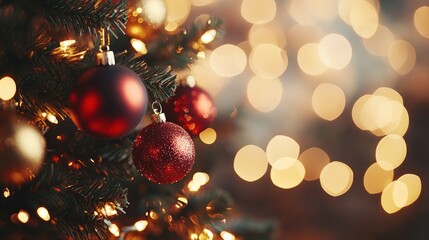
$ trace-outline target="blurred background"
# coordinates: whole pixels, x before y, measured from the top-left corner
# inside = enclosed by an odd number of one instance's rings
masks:
[[[210,185],[225,189],[230,193],[240,214],[265,221],[274,220],[277,224],[276,239],[429,239],[429,233],[429,197],[424,185],[429,181],[428,170],[429,145],[427,139],[428,128],[429,86],[428,52],[429,48],[429,1],[371,0],[242,0],[238,1],[216,0],[167,0],[168,15],[166,29],[174,30],[178,25],[205,18],[207,14],[218,17],[225,23],[222,38],[213,42],[213,49],[200,53],[198,62],[188,71],[179,74],[183,77],[194,76],[198,85],[212,95],[218,109],[218,116],[211,128],[201,133],[196,143],[198,147],[196,169],[210,173]]]

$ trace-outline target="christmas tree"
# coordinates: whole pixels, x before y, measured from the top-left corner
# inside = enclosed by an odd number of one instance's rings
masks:
[[[162,0],[127,1],[81,0],[77,1],[61,0],[50,1],[38,0],[34,1],[0,1],[0,61],[1,71],[0,162],[2,196],[0,202],[0,235],[2,239],[105,239],[117,237],[124,239],[269,239],[274,225],[270,223],[257,224],[250,221],[230,222],[232,200],[224,191],[202,187],[210,180],[206,173],[192,170],[196,151],[191,137],[205,129],[217,113],[212,100],[206,91],[188,85],[178,87],[188,91],[190,99],[182,99],[188,93],[180,93],[181,99],[171,100],[176,94],[175,90],[187,77],[176,78],[176,74],[187,69],[222,31],[221,20],[211,17],[201,19],[186,27],[180,27],[173,31],[165,31],[164,25],[166,10]],[[210,106],[200,111],[209,111],[202,118],[179,112],[174,108],[187,109],[192,102],[192,94],[205,97]],[[163,106],[172,118],[176,123],[165,122],[162,110]]]

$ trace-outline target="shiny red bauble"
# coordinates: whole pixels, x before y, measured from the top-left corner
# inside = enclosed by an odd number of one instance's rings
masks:
[[[153,123],[143,128],[134,140],[132,152],[132,158],[137,170],[146,178],[151,181],[159,184],[174,183],[184,178],[191,169],[195,160],[195,149],[193,141],[187,132],[179,126],[170,122]]]
[[[139,76],[129,69],[123,66],[117,65],[111,66],[95,66],[85,71],[77,81],[70,95],[70,106],[73,122],[82,130],[91,135],[98,138],[109,139],[119,138],[124,136],[131,132],[140,122],[146,112],[148,99],[146,89]]]
[[[169,99],[167,103],[163,105],[163,110],[165,113],[168,120],[181,126],[189,133],[193,135],[197,135],[208,127],[216,117],[217,111],[212,97],[206,91],[199,87],[179,86],[176,90],[175,95]]]

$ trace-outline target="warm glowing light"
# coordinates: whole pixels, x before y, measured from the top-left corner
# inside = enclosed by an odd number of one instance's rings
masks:
[[[333,33],[325,36],[319,43],[319,54],[322,62],[328,67],[333,69],[338,70],[345,68],[349,63],[352,57],[352,48],[348,40],[343,36],[337,33]]]
[[[313,147],[306,150],[299,156],[298,160],[302,163],[305,168],[305,174],[304,179],[308,181],[316,180],[319,179],[322,170],[330,161],[330,159],[327,153],[321,149],[316,147]]]
[[[212,3],[215,0],[191,0],[192,5],[197,6],[204,6]]]
[[[295,160],[293,161],[289,161],[288,166],[287,167],[282,169],[278,169],[274,167],[271,169],[271,173],[270,176],[272,181],[274,185],[280,188],[287,189],[293,188],[300,184],[303,180],[305,175],[305,169],[302,163],[296,159],[288,158],[290,160]]]
[[[212,29],[207,31],[201,36],[201,41],[206,44],[210,43],[211,42],[215,39],[216,35],[216,30]]]
[[[272,80],[263,79],[257,76],[252,77],[247,86],[247,96],[250,103],[256,110],[266,113],[272,111],[279,105],[283,95],[283,85],[279,79],[270,79]]]
[[[175,203],[176,208],[181,208],[185,207],[188,203],[188,202],[187,198],[180,196],[182,197],[178,197],[176,204]]]
[[[392,170],[396,168],[401,165],[405,158],[406,157],[407,149],[406,143],[402,136],[391,134],[381,139],[378,144],[376,148],[376,152],[375,154],[377,162],[382,169],[387,170]]]
[[[49,113],[47,116],[47,120],[51,122],[51,123],[58,124],[58,121],[54,114]]]
[[[165,22],[168,24],[164,27],[168,32],[167,27],[169,25],[168,29],[175,29],[183,23],[185,22],[189,14],[191,8],[190,3],[188,0],[164,0],[164,1],[166,5],[166,15]]]
[[[208,174],[203,172],[196,172],[193,176],[193,181],[197,184],[201,186],[202,186],[209,182],[210,178]]]
[[[130,40],[131,44],[136,51],[142,54],[147,54],[147,50],[146,46],[144,42],[138,39],[133,38]]]
[[[268,161],[274,168],[278,167],[280,166],[276,166],[276,162],[280,160],[279,159],[288,157],[290,158],[297,159],[299,155],[300,149],[300,147],[298,143],[293,139],[287,136],[279,135],[277,135],[271,139],[267,146],[266,153]]]
[[[31,161],[30,163],[31,167],[39,166],[40,162],[43,160],[45,153],[45,149],[46,144],[45,140],[41,134],[39,133],[37,129],[32,126],[20,126],[18,130],[15,135],[15,142],[16,146],[20,153],[20,154],[24,155],[27,159]]]
[[[371,4],[364,0],[357,0],[352,3],[350,13],[350,22],[355,32],[360,36],[364,38],[368,38],[375,34],[377,30],[379,21],[378,13],[375,7]]]
[[[50,219],[50,215],[48,210],[44,207],[39,207],[36,211],[40,218],[45,221],[49,221]]]
[[[362,113],[360,117],[361,118],[361,122],[365,129],[370,131],[374,131],[380,128],[383,128],[387,126],[391,120],[392,110],[389,99],[383,96],[372,96],[368,100],[364,105],[362,109]]]
[[[199,240],[212,240],[214,238],[214,234],[208,229],[204,228],[202,232],[199,236]]]
[[[357,0],[339,0],[338,5],[338,12],[339,16],[343,19],[344,22],[351,25],[351,20],[350,18],[352,6],[356,1]],[[379,0],[364,0],[373,6],[376,10],[378,12],[379,12],[380,6]]]
[[[428,38],[429,38],[429,25],[427,24],[429,21],[429,7],[427,6],[422,6],[416,10],[414,14],[414,24],[417,30],[423,37]]]
[[[104,205],[105,206],[100,209],[103,215],[108,216],[108,217],[117,215],[118,213],[116,209],[116,207],[113,202],[108,202]]]
[[[405,184],[407,188],[408,192],[408,197],[406,202],[403,207],[411,205],[413,203],[417,200],[421,193],[422,188],[421,181],[420,177],[414,174],[406,174],[402,176],[397,180],[397,181]]]
[[[198,86],[208,91],[212,96],[216,96],[224,87],[227,83],[229,79],[222,77],[216,73],[212,67],[211,68],[210,60],[212,52],[209,50],[205,50],[205,58],[199,59],[196,63],[192,65],[190,74],[192,74],[198,81]],[[222,68],[222,64],[214,64],[219,66],[219,68]],[[218,56],[217,58],[222,58],[222,56]],[[244,63],[243,69],[246,67]],[[236,64],[238,63],[233,63]]]
[[[328,121],[331,121],[339,117],[344,110],[346,101],[345,94],[342,89],[337,86],[333,84],[327,83],[321,83],[314,91],[312,97],[312,105],[313,109],[318,116]]]
[[[174,32],[178,29],[179,25],[177,23],[171,22],[170,23],[166,23],[164,27],[164,29],[168,32]]]
[[[199,134],[200,139],[203,143],[208,144],[212,144],[216,141],[217,137],[217,135],[216,131],[212,128],[207,128]]]
[[[249,64],[253,72],[260,77],[266,79],[273,79],[277,78],[283,74],[286,69],[288,65],[288,60],[287,56],[286,51],[273,44],[263,43],[265,44],[260,44],[253,48],[249,58]]]
[[[336,1],[334,0],[292,0],[288,7],[288,11],[291,17],[297,22],[301,24],[317,24],[320,20],[325,21],[330,21],[334,20],[337,15],[335,11]]]
[[[372,54],[376,56],[387,56],[388,52],[388,48],[391,42],[392,42],[396,39],[395,38],[392,32],[387,28],[385,26],[379,25],[375,33],[369,38],[364,38],[363,41],[365,48]]]
[[[74,40],[65,40],[63,41],[62,41],[58,44],[60,44],[60,48],[64,51],[66,51],[68,47],[76,43],[76,41]]]
[[[193,192],[197,192],[200,188],[201,186],[197,183],[192,180],[188,183],[188,185],[187,186],[189,190],[189,191]]]
[[[30,215],[28,214],[29,213],[23,210],[21,210],[17,215],[18,220],[23,223],[27,223],[29,220]]]
[[[381,168],[378,164],[379,163],[373,163],[366,171],[364,177],[364,186],[367,192],[371,194],[375,194],[380,193],[385,189],[387,185],[393,181],[394,174],[392,170],[387,171]]]
[[[383,96],[390,99],[398,102],[402,105],[403,103],[403,99],[401,95],[395,90],[391,88],[387,87],[380,87],[374,91],[373,95],[378,96]]]
[[[215,72],[219,75],[223,77],[232,77],[237,75],[243,72],[246,66],[247,60],[246,55],[242,49],[236,46],[229,44],[225,44],[215,49],[210,56],[210,65]]]
[[[407,187],[404,182],[396,181],[392,181],[383,191],[381,197],[381,204],[383,208],[386,212],[390,214],[394,213],[398,211],[403,207],[404,207],[408,198],[408,192]]]
[[[265,153],[262,149],[257,146],[253,145],[248,145],[243,147],[237,152],[235,157],[233,166],[236,173],[239,177],[246,181],[251,182],[255,181],[261,178],[266,172],[268,167],[268,163],[267,158]]]
[[[201,59],[205,59],[206,57],[205,52],[203,51],[201,51],[197,53],[197,57]]]
[[[160,217],[159,216],[154,210],[151,210],[149,214],[149,217],[155,220],[156,220]]]
[[[253,25],[249,32],[249,41],[251,46],[254,47],[258,45],[258,44],[267,43],[273,44],[279,47],[285,47],[286,43],[286,39],[284,35],[282,30],[277,26],[273,25]]]
[[[167,12],[167,8],[172,6],[168,6],[164,1],[154,0],[145,0],[143,4],[135,10],[139,13],[141,13],[145,16],[147,16],[147,20],[151,25],[158,26],[162,24],[163,24],[166,19],[168,13]],[[185,15],[185,10],[182,9],[177,11],[183,11],[182,14]],[[180,19],[178,16],[183,17],[183,16],[177,13],[176,14],[178,15],[174,15]],[[170,21],[172,17],[172,16],[170,14],[169,19]]]
[[[193,240],[198,240],[198,234],[194,233],[193,232],[190,236],[190,239]]]
[[[352,119],[356,126],[362,130],[366,130],[361,121],[361,117],[363,113],[363,108],[365,104],[372,96],[367,94],[362,96],[357,100],[353,106],[352,111]]]
[[[404,75],[410,72],[414,68],[416,60],[416,51],[413,45],[407,41],[403,40],[397,40],[392,42],[389,46],[388,51],[388,59],[389,63],[394,70],[399,74]]]
[[[349,166],[344,163],[336,161],[333,161],[325,166],[322,170],[320,176],[320,182],[322,187],[325,192],[334,197],[339,196],[347,192],[350,188],[352,184],[353,180],[353,171]]]
[[[5,187],[7,188],[4,188],[3,193],[4,198],[8,198],[11,194],[9,188]]]
[[[298,64],[302,71],[307,74],[310,75],[320,75],[326,72],[327,68],[325,64],[322,61],[319,54],[319,45],[315,43],[310,43],[304,45],[299,49],[297,57]]]
[[[232,234],[226,231],[222,231],[220,234],[220,236],[221,236],[223,240],[235,240],[235,236]]]
[[[136,230],[140,232],[144,230],[144,228],[145,230],[148,224],[148,221],[146,220],[141,220],[136,222],[135,222],[134,226],[136,229]]]
[[[261,24],[269,22],[275,18],[277,7],[275,0],[267,0],[263,1],[257,0],[243,0],[241,6],[241,14],[244,19],[249,22],[255,24]]]
[[[120,233],[119,227],[115,224],[114,223],[110,225],[108,229],[109,229],[109,230],[114,236],[119,237]]]
[[[385,87],[383,87],[376,90],[373,95],[376,96],[380,96],[384,97],[385,103],[378,106],[378,111],[384,116],[388,118],[385,119],[384,126],[379,126],[382,127],[371,132],[378,136],[383,136],[389,134],[394,134],[403,136],[406,132],[409,124],[409,120],[408,113],[406,109],[403,105],[403,101],[402,97],[398,92],[393,89]]]
[[[16,84],[14,80],[10,77],[7,76],[0,79],[0,99],[6,101],[12,99],[16,92]]]

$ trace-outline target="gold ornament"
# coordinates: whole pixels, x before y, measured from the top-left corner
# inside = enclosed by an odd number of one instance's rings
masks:
[[[25,181],[33,178],[40,168],[44,159],[46,148],[45,140],[40,131],[33,126],[18,122],[16,117],[14,114],[2,113],[0,115],[0,184],[10,186],[18,186],[25,182]]]

